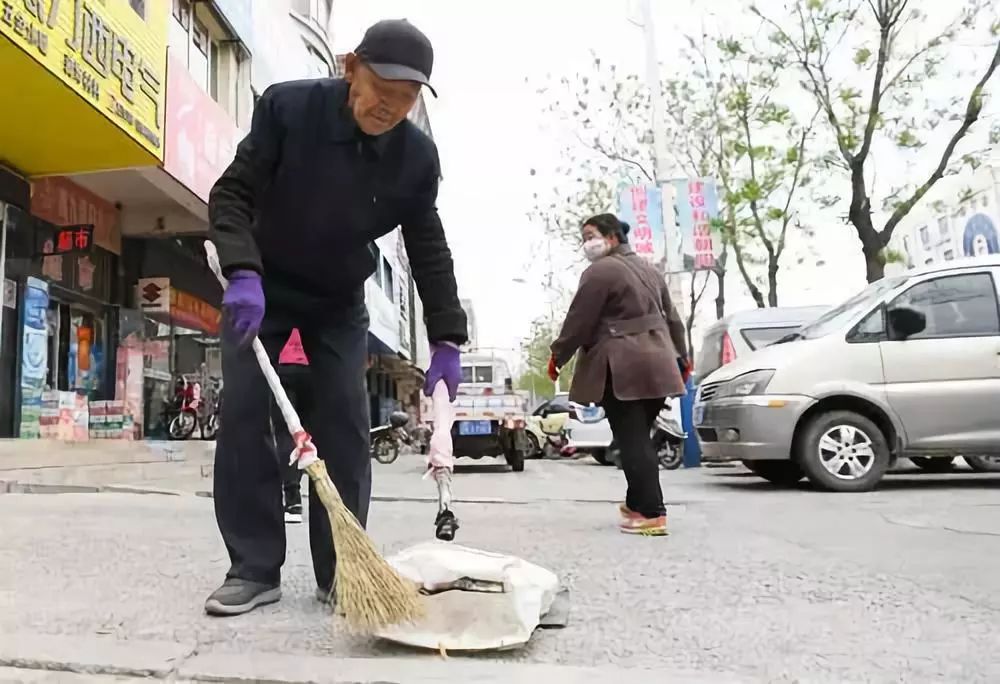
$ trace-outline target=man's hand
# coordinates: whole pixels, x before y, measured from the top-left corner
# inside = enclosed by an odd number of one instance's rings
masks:
[[[556,382],[559,377],[559,370],[556,364],[556,359],[553,354],[550,358],[548,365],[548,375],[552,382]]]
[[[244,346],[258,335],[264,317],[265,303],[261,277],[258,273],[248,270],[236,270],[229,275],[229,282],[223,297],[223,310],[232,329],[236,334],[240,345]]]
[[[439,381],[444,381],[449,391],[450,400],[454,402],[457,396],[458,387],[462,380],[461,355],[459,348],[451,343],[444,342],[431,345],[432,355],[430,366],[427,372],[424,392],[427,397],[431,396],[435,387]]]

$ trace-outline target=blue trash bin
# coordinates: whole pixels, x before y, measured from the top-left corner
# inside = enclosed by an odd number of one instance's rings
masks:
[[[701,451],[693,422],[693,408],[696,392],[693,380],[689,378],[685,385],[687,391],[685,395],[680,398],[681,418],[682,427],[687,434],[684,446],[683,463],[684,468],[701,467]]]

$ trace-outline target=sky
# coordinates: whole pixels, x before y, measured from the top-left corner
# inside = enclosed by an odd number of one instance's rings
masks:
[[[559,181],[530,176],[530,169],[557,165],[561,146],[541,111],[544,103],[534,90],[547,74],[573,74],[590,64],[592,49],[624,71],[642,73],[644,55],[641,29],[628,20],[637,16],[635,3],[628,0],[506,0],[497,4],[456,0],[335,0],[333,47],[339,53],[353,50],[367,26],[382,18],[407,18],[427,34],[435,47],[434,83],[440,98],[428,97],[428,110],[442,162],[443,179],[438,204],[454,255],[461,296],[474,301],[481,345],[510,350],[513,360],[531,321],[547,310],[542,274],[548,254],[537,217],[528,216],[540,183]],[[783,285],[782,304],[836,303],[863,286],[864,273],[854,232],[841,223],[809,240],[791,239],[789,269]],[[722,17],[740,1],[652,0],[660,59],[668,71],[684,33],[698,30],[706,6]],[[729,279],[730,311],[753,306],[735,271]],[[581,267],[564,253],[554,255],[564,284],[571,288]],[[765,10],[780,0],[760,0]]]

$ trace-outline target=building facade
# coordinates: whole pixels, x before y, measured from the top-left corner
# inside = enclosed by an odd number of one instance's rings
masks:
[[[919,267],[968,257],[1000,253],[1000,166],[982,166],[978,170],[948,177],[938,182],[902,222],[894,232],[890,246],[903,257],[903,267]]]
[[[339,63],[330,48],[333,0],[104,0],[98,4],[39,0],[6,2],[0,17],[0,68],[9,96],[0,112],[0,388],[0,437],[132,438],[164,436],[166,406],[178,376],[200,381],[207,390],[221,373],[218,339],[221,291],[204,260],[208,193],[249,127],[255,100],[273,82],[335,75]],[[372,321],[369,379],[373,421],[381,421],[390,410],[411,406],[429,356],[421,309],[398,231],[373,244],[380,267],[365,286]],[[426,108],[421,100],[410,117],[430,134]]]

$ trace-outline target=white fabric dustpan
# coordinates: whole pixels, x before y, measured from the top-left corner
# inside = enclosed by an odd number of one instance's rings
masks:
[[[516,648],[526,644],[559,593],[559,579],[553,572],[516,557],[488,552],[437,541],[431,541],[412,546],[387,559],[401,575],[418,583],[428,595],[424,597],[425,615],[417,624],[392,626],[376,632],[376,636],[405,645],[436,650],[472,651]]]

